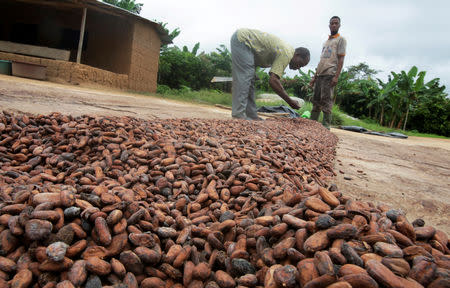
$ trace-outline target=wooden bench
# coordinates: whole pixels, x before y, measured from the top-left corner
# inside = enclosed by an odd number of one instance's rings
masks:
[[[33,56],[58,60],[69,61],[70,55],[70,51],[66,50],[52,48],[32,45],[18,43],[6,41],[0,41],[0,51],[10,53],[20,54],[24,55]]]

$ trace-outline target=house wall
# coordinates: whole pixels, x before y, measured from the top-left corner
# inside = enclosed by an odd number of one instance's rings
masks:
[[[161,41],[157,33],[155,28],[141,21],[135,21],[134,25],[133,38],[131,52],[131,61],[129,77],[129,89],[136,91],[156,92],[157,84],[157,78],[159,55]]]

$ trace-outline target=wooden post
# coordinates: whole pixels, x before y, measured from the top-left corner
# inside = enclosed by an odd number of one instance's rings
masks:
[[[77,63],[80,63],[81,58],[81,54],[83,45],[85,28],[86,16],[87,12],[87,8],[83,8],[83,13],[82,20],[81,24],[79,41],[77,55]]]

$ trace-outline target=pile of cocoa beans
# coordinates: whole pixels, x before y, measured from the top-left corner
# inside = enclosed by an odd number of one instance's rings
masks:
[[[0,287],[145,287],[206,287],[210,288],[253,287],[366,287],[450,287],[450,258],[448,237],[445,233],[429,226],[420,218],[410,223],[403,211],[352,199],[343,194],[335,185],[326,183],[333,177],[333,162],[337,138],[317,122],[304,119],[259,121],[178,119],[145,121],[128,117],[119,118],[92,116],[72,117],[56,113],[36,116],[4,112],[0,116]]]

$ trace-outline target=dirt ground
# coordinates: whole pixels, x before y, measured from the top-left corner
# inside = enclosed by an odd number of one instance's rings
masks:
[[[387,204],[394,208],[401,208],[406,212],[410,221],[420,218],[424,219],[427,225],[431,225],[450,234],[450,140],[413,137],[406,139],[399,139],[363,134],[336,129],[330,130],[339,137],[339,141],[336,151],[335,170],[338,175],[329,182],[336,183],[340,191],[347,193],[356,199]],[[0,109],[16,112],[26,112],[36,114],[47,114],[51,112],[60,112],[66,114],[79,115],[90,114],[116,116],[131,116],[145,119],[168,118],[214,118],[225,119],[230,118],[230,111],[209,106],[184,103],[152,97],[96,88],[63,85],[0,75]]]

